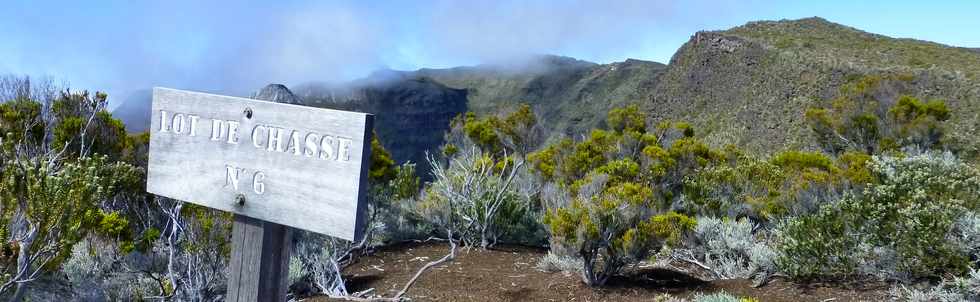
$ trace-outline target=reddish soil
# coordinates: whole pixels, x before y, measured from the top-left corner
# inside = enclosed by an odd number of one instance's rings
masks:
[[[406,294],[414,301],[650,301],[664,292],[678,297],[691,297],[698,293],[723,291],[742,297],[753,297],[761,301],[835,301],[885,301],[888,285],[879,283],[856,285],[826,284],[800,285],[776,279],[761,288],[753,288],[751,280],[727,280],[706,282],[676,271],[655,268],[639,269],[619,278],[610,280],[607,287],[600,289],[589,288],[582,283],[578,275],[561,273],[549,273],[536,270],[536,263],[547,251],[522,247],[505,247],[487,251],[476,249],[458,249],[456,260],[429,269]],[[355,292],[374,288],[374,293],[390,298],[426,263],[443,257],[448,251],[448,244],[424,243],[388,247],[362,259],[345,270],[349,291]],[[328,301],[323,298],[312,298],[305,301]]]

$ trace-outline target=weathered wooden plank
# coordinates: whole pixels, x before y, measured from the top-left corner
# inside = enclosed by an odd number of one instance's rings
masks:
[[[350,240],[358,240],[362,235],[363,215],[373,116],[367,114],[316,108],[154,87],[148,170],[147,192],[199,204],[220,210]]]
[[[283,225],[267,222],[241,215],[236,215],[232,235],[232,253],[229,265],[228,287],[225,301],[234,302],[285,301],[287,291],[289,248],[292,235],[292,228]]]

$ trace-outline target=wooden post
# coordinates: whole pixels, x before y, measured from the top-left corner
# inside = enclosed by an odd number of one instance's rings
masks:
[[[232,253],[229,265],[228,287],[225,301],[234,302],[285,301],[288,286],[288,266],[292,228],[286,226],[241,215],[235,215],[232,238]]]

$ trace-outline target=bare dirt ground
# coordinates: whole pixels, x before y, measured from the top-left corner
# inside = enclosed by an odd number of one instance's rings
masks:
[[[488,251],[473,249],[459,249],[455,260],[428,270],[405,295],[415,301],[650,301],[663,292],[678,297],[692,297],[696,294],[723,291],[742,297],[753,297],[761,301],[819,301],[823,302],[866,301],[886,301],[887,284],[817,284],[801,285],[777,279],[760,288],[753,288],[751,280],[727,280],[706,282],[676,271],[656,268],[639,269],[611,281],[605,289],[592,289],[582,283],[578,275],[572,274],[543,272],[536,269],[536,263],[547,251],[522,247],[503,247]],[[349,291],[355,292],[373,288],[376,293],[390,298],[427,262],[441,258],[448,252],[448,243],[419,243],[388,247],[362,259],[345,270]],[[303,301],[329,301],[320,296]]]

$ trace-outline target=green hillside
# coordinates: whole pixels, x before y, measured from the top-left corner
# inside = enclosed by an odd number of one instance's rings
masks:
[[[949,46],[932,42],[909,39],[898,39],[871,33],[827,21],[821,18],[815,17],[789,21],[767,21],[751,22],[745,25],[728,30],[724,33],[764,43],[782,51],[801,53],[812,59],[825,62],[843,62],[871,70],[900,67],[904,69],[933,68],[959,73],[969,79],[976,79],[980,74],[980,57],[975,49]]]
[[[790,147],[809,148],[809,132],[803,122],[803,112],[807,107],[821,105],[838,95],[840,87],[868,76],[874,76],[900,80],[882,81],[878,87],[871,87],[875,96],[888,105],[903,94],[911,94],[923,99],[944,99],[955,113],[951,119],[952,137],[965,141],[970,148],[976,149],[978,140],[975,136],[980,112],[980,86],[975,73],[980,69],[980,55],[972,50],[907,39],[898,39],[864,32],[818,18],[809,18],[799,20],[754,22],[725,31],[698,32],[678,50],[658,84],[654,97],[645,103],[655,117],[689,120],[704,131],[714,144],[736,143],[757,151],[771,152]]]

